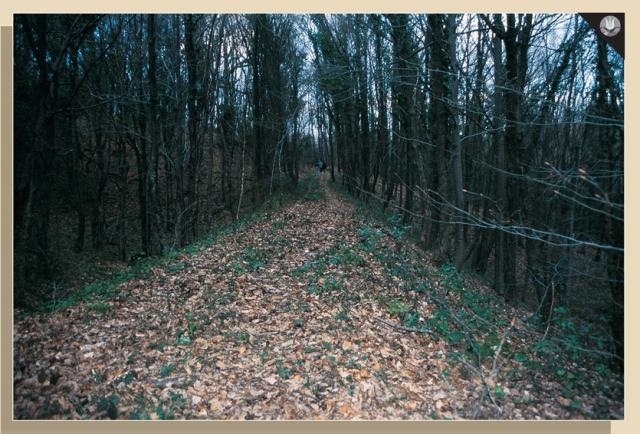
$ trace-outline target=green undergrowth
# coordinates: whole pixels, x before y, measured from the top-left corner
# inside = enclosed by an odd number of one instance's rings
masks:
[[[133,264],[111,273],[111,277],[85,286],[76,290],[63,299],[57,299],[53,293],[50,300],[21,309],[20,316],[29,316],[46,314],[65,309],[82,302],[86,303],[88,308],[99,313],[106,313],[113,307],[105,302],[112,300],[121,300],[127,297],[127,293],[123,293],[117,288],[122,284],[134,279],[149,279],[153,268],[164,268],[170,273],[176,273],[185,265],[176,259],[185,255],[195,255],[207,248],[219,243],[222,238],[242,231],[252,223],[270,220],[274,212],[278,212],[285,206],[300,201],[316,201],[325,199],[325,195],[319,184],[317,175],[312,173],[296,183],[289,183],[279,188],[277,192],[279,199],[278,203],[275,207],[266,200],[255,212],[247,213],[238,221],[212,229],[208,235],[182,249],[170,249],[164,255],[145,257],[144,253],[138,255]],[[246,251],[250,268],[254,270],[264,266],[269,258],[260,258],[257,251]]]
[[[285,208],[297,202],[309,202],[325,200],[326,196],[319,183],[318,174],[311,173],[306,176],[297,182],[289,182],[272,193],[260,208],[260,213],[265,214],[269,216],[274,213],[279,213]]]
[[[356,197],[348,191],[347,187],[338,182],[329,182],[329,186],[338,197],[354,205],[358,209],[353,215],[363,223],[372,224],[379,228],[381,227],[390,232],[396,231],[395,235],[413,243],[418,241],[417,235],[411,227],[399,223],[402,221],[402,216],[397,210],[392,207],[382,208],[378,200],[365,201],[363,197],[360,198]]]
[[[358,258],[374,258],[372,266],[382,271],[381,284],[389,289],[377,295],[379,307],[388,313],[397,324],[416,329],[428,330],[432,340],[444,342],[448,349],[445,357],[450,361],[453,370],[465,378],[481,378],[489,373],[502,380],[502,385],[484,391],[494,399],[518,399],[503,392],[504,387],[519,389],[534,385],[536,373],[541,373],[561,386],[564,398],[572,400],[572,408],[576,409],[582,406],[581,397],[602,393],[612,399],[621,400],[623,395],[622,382],[609,382],[613,375],[609,367],[611,360],[608,354],[611,344],[604,332],[606,324],[594,324],[578,325],[562,307],[555,309],[549,332],[545,334],[546,322],[522,309],[512,307],[488,287],[486,278],[466,271],[459,272],[449,264],[436,267],[429,263],[427,253],[415,247],[407,226],[402,224],[402,216],[383,211],[352,196],[339,183],[330,183],[331,188],[344,200],[356,206],[357,210],[354,214],[359,219],[358,244],[350,249],[329,251],[307,266],[317,273],[324,272],[323,262],[358,266]],[[602,417],[596,407],[588,417]],[[322,286],[318,285],[315,290],[322,294]],[[511,325],[512,320],[519,322],[517,328]],[[428,311],[423,308],[425,300],[429,306]],[[517,402],[524,405],[532,403]]]

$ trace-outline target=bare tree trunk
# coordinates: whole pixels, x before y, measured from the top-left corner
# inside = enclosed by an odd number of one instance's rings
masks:
[[[127,257],[126,249],[127,245],[127,234],[126,230],[127,226],[126,215],[127,182],[128,176],[128,171],[126,149],[124,142],[120,141],[118,145],[118,175],[119,199],[118,243],[118,249],[119,259],[122,261],[126,261]]]
[[[494,288],[497,293],[503,295],[505,290],[504,283],[504,259],[505,253],[504,246],[504,238],[505,234],[501,227],[504,223],[504,217],[506,194],[505,161],[503,134],[504,121],[503,120],[504,113],[502,91],[504,87],[504,76],[502,58],[502,40],[495,35],[493,38],[493,48],[492,52],[494,61],[495,77],[494,108],[493,116],[495,133],[493,138],[494,146],[494,151],[496,155],[496,189],[495,193],[496,203],[496,214],[495,219],[498,227],[495,231],[494,268]],[[498,15],[493,18],[497,25],[501,25],[502,16]]]
[[[448,233],[447,226],[440,223],[446,220],[442,207],[444,202],[449,196],[449,188],[447,176],[446,157],[449,146],[450,133],[447,112],[447,107],[444,101],[448,98],[445,85],[449,81],[446,73],[449,69],[447,50],[448,41],[445,32],[445,24],[443,15],[432,14],[428,16],[428,21],[430,32],[428,39],[429,51],[428,62],[426,66],[430,73],[432,100],[429,110],[429,121],[430,141],[436,147],[431,152],[431,166],[430,170],[431,178],[428,186],[430,197],[430,221],[427,247],[438,251],[438,262],[444,261],[448,248]]]
[[[463,189],[462,156],[458,111],[457,107],[458,101],[458,66],[456,56],[456,14],[449,14],[449,54],[452,67],[452,76],[450,102],[451,100],[452,128],[453,162],[454,176],[454,188],[457,219],[455,233],[455,255],[453,264],[457,271],[460,272],[463,264],[465,247],[463,219],[464,221],[464,194]]]
[[[197,62],[194,40],[194,35],[196,23],[194,21],[196,18],[192,15],[185,15],[185,48],[187,61],[188,81],[188,98],[187,102],[188,110],[188,120],[187,120],[189,144],[188,143],[187,174],[187,188],[185,194],[187,198],[186,207],[183,211],[186,219],[186,225],[185,229],[187,237],[187,241],[191,242],[197,240],[197,231],[199,211],[199,172],[202,156],[202,141],[198,139],[197,129],[200,110],[196,108],[196,87],[198,78],[197,69]]]
[[[158,189],[158,172],[159,150],[161,137],[160,128],[157,76],[156,75],[156,60],[157,56],[156,49],[156,23],[154,14],[148,15],[148,45],[149,67],[148,75],[149,79],[150,105],[149,109],[150,115],[151,153],[149,162],[150,166],[147,173],[149,192],[147,213],[150,225],[149,242],[150,242],[148,255],[162,254],[163,248],[161,237],[161,210]]]
[[[239,221],[239,218],[242,201],[244,189],[245,179],[245,153],[246,145],[243,141],[242,156],[241,161],[242,169],[240,189],[240,191],[237,209],[236,214],[236,221]]]

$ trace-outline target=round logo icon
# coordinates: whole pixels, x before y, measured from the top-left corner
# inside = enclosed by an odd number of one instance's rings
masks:
[[[614,16],[610,15],[603,18],[600,23],[600,29],[605,36],[612,37],[616,35],[620,32],[621,28],[621,24],[618,18]]]

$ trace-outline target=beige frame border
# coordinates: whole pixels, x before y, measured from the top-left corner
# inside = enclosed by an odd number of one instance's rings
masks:
[[[12,34],[13,13],[72,12],[156,12],[160,13],[191,12],[270,12],[293,13],[324,12],[514,12],[604,12],[608,10],[626,13],[626,23],[633,23],[638,16],[638,3],[624,0],[610,0],[606,2],[568,0],[541,0],[516,7],[511,0],[464,0],[453,3],[403,0],[390,1],[342,0],[330,0],[314,3],[286,0],[271,1],[267,3],[254,0],[214,2],[184,1],[177,3],[164,0],[135,2],[119,0],[95,4],[76,0],[68,1],[63,5],[31,0],[20,2],[14,0],[0,5],[0,82],[2,92],[0,110],[0,197],[4,198],[0,206],[0,315],[1,333],[0,382],[1,386],[0,403],[0,430],[7,433],[58,432],[67,434],[76,432],[151,431],[172,433],[179,429],[193,432],[230,431],[236,433],[254,432],[347,431],[387,432],[396,430],[408,433],[430,431],[450,433],[536,433],[542,431],[549,433],[618,434],[637,432],[634,428],[640,426],[640,417],[633,412],[638,406],[638,391],[633,385],[639,384],[640,376],[634,368],[638,346],[636,331],[640,329],[638,318],[630,315],[630,307],[638,305],[639,296],[634,291],[626,290],[626,318],[627,364],[625,421],[567,422],[353,422],[346,421],[322,422],[293,421],[289,422],[225,422],[221,421],[159,422],[114,421],[110,422],[72,422],[12,421],[12,320],[12,196],[13,174],[12,119]],[[638,107],[638,86],[636,82],[638,70],[638,48],[634,41],[640,41],[640,32],[632,25],[626,29],[625,94],[627,119]],[[631,162],[639,161],[639,152],[634,145],[638,134],[637,122],[626,122],[626,184],[638,187],[638,178],[631,169]],[[626,264],[636,264],[639,257],[633,242],[639,236],[634,224],[626,224],[625,230],[627,250]],[[638,212],[637,193],[626,199],[626,220],[633,223]],[[626,289],[638,281],[638,271],[628,265],[625,269]]]

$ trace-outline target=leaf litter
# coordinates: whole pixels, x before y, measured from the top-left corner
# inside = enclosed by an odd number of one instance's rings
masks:
[[[424,267],[438,271],[417,251],[410,260],[397,254],[399,239],[364,224],[358,210],[327,186],[327,176],[318,176],[325,200],[301,200],[267,219],[241,226],[198,254],[179,256],[173,266],[153,269],[150,277],[121,284],[117,289],[126,296],[112,298],[99,310],[87,304],[78,304],[53,314],[21,317],[14,312],[14,419],[189,419],[246,420],[303,419],[580,419],[624,417],[622,380],[613,376],[607,379],[588,368],[566,361],[566,372],[604,387],[569,391],[556,374],[524,364],[537,360],[529,348],[540,334],[527,326],[527,312],[491,305],[497,337],[492,350],[483,359],[475,345],[465,353],[465,339],[444,339],[437,333],[416,333],[400,328],[408,303],[418,315],[421,330],[448,307],[452,324],[457,321],[468,342],[481,341],[471,322],[479,316],[466,306],[458,292],[448,291],[442,279],[430,281],[430,291],[407,298],[405,288],[420,280],[417,276],[387,272],[389,267],[407,267],[407,261],[421,261]],[[490,289],[478,283],[467,290],[492,296]],[[526,362],[513,357],[518,348],[530,355]],[[384,252],[391,261],[382,265],[378,252]],[[450,325],[441,316],[440,334]],[[372,229],[376,237],[364,239]]]

